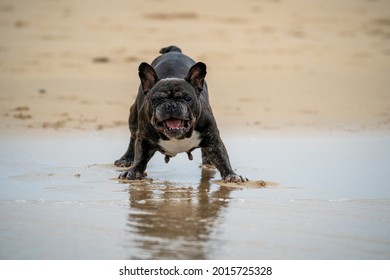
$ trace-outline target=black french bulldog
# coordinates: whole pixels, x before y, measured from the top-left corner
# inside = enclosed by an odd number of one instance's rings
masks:
[[[214,165],[220,172],[223,179],[228,182],[243,182],[249,180],[236,174],[231,167],[226,149],[221,139],[209,102],[207,85],[204,79],[206,75],[206,65],[201,62],[196,63],[189,57],[183,54],[177,46],[170,46],[160,50],[161,55],[154,60],[151,65],[144,62],[138,68],[141,82],[136,100],[130,109],[129,124],[131,135],[129,146],[125,154],[115,162],[116,166],[125,167],[132,166],[127,170],[121,173],[118,179],[126,179],[131,180],[143,178],[147,163],[157,150],[165,155],[165,162],[179,153],[186,152],[190,160],[192,160],[191,152],[197,148],[201,148],[202,154],[202,163],[206,165]]]

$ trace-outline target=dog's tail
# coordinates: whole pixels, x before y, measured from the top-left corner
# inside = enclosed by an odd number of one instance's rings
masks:
[[[171,46],[166,47],[161,49],[160,52],[160,54],[165,54],[171,52],[177,52],[182,53],[181,49],[176,46],[171,45]]]

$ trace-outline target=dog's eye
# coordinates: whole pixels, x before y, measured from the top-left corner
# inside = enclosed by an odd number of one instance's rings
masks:
[[[188,95],[184,96],[184,98],[183,99],[188,102],[189,102],[193,99],[189,96]]]

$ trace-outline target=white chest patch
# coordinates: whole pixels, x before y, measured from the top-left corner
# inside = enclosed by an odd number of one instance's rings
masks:
[[[163,141],[165,140],[160,140],[159,142],[159,146],[164,150],[166,155],[173,157],[180,153],[186,152],[194,148],[198,147],[201,141],[199,133],[195,130],[190,138],[186,138],[181,140],[174,139]]]

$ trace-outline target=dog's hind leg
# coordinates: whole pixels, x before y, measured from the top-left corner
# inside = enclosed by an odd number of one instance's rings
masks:
[[[130,135],[130,140],[128,148],[124,155],[120,158],[121,159],[116,160],[114,164],[119,167],[128,167],[132,165],[134,161],[134,156],[135,142],[136,132],[138,127],[137,122],[138,122],[137,117],[137,112],[138,112],[137,108],[137,104],[136,103],[131,107],[130,111],[129,120],[129,126],[131,137]]]

